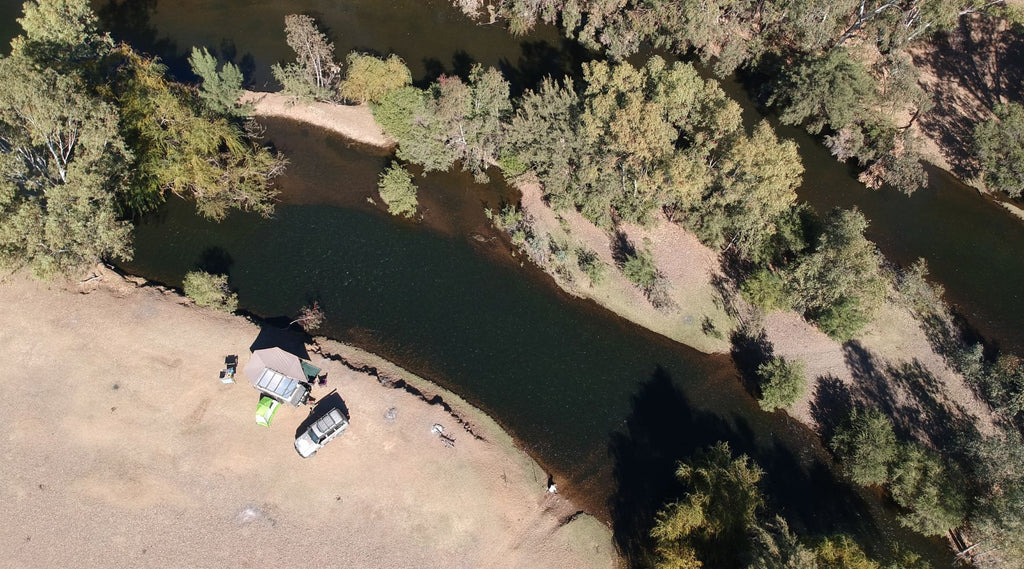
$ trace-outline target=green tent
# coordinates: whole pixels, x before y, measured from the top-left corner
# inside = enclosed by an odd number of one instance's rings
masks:
[[[262,397],[259,402],[255,415],[256,424],[269,428],[280,404],[279,402],[269,397]]]

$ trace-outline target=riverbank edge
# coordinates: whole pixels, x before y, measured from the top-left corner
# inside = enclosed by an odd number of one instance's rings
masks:
[[[709,334],[702,329],[709,325],[714,329],[730,328],[735,324],[718,302],[710,280],[719,273],[714,253],[694,240],[684,238],[687,259],[700,258],[700,262],[692,266],[687,278],[678,279],[669,274],[667,281],[685,281],[687,286],[673,286],[670,292],[676,305],[686,308],[697,307],[684,315],[656,309],[644,298],[642,293],[617,271],[606,271],[606,278],[600,286],[584,286],[585,278],[581,271],[573,270],[578,279],[568,281],[545,263],[537,263],[565,293],[592,301],[624,319],[703,353],[712,354],[729,353],[730,345],[723,335]],[[301,102],[280,93],[246,91],[240,101],[252,105],[255,117],[282,118],[309,124],[340,135],[354,142],[386,150],[394,148],[395,142],[386,136],[376,122],[368,105],[347,105],[319,102]],[[557,222],[563,216],[543,203],[541,189],[534,184],[519,183],[514,185],[523,197],[523,207],[535,221],[543,224],[542,229],[546,235],[570,238]],[[587,234],[586,245],[596,250],[605,263],[612,264],[608,237],[601,229],[573,220],[573,227],[582,234]],[[638,248],[652,233],[639,226],[630,226],[625,229]]]
[[[577,267],[568,269],[576,276],[570,283],[549,263],[537,263],[566,294],[589,299],[623,319],[703,353],[729,353],[733,346],[726,335],[736,330],[740,319],[751,321],[763,329],[775,355],[805,362],[807,385],[804,395],[787,410],[788,414],[821,435],[822,431],[811,410],[816,389],[822,378],[836,378],[850,387],[858,383],[847,364],[847,346],[830,338],[793,310],[760,315],[743,301],[735,286],[724,276],[716,253],[683,228],[662,218],[650,228],[626,224],[621,231],[637,248],[650,246],[658,268],[664,273],[673,302],[683,306],[689,299],[706,297],[695,304],[708,316],[709,332],[703,322],[691,321],[680,313],[655,309],[639,289],[632,285],[614,266],[612,237],[574,211],[557,212],[544,202],[542,188],[535,182],[524,181],[515,185],[522,195],[522,208],[537,226],[534,230],[591,248],[606,264],[609,282],[599,287],[606,295],[595,294],[596,287],[574,286],[586,278]],[[993,418],[990,411],[976,399],[964,380],[934,349],[916,319],[906,309],[888,302],[856,342],[886,362],[917,361],[937,377],[951,400],[965,401],[983,433],[992,430]],[[384,135],[367,105],[352,106],[326,103],[301,104],[282,94],[248,92],[246,96],[255,101],[255,116],[279,117],[308,123],[370,146],[392,149],[394,143]]]
[[[324,336],[307,337],[306,347],[309,353],[340,364],[353,371],[375,379],[381,389],[402,389],[418,398],[424,406],[438,405],[471,437],[496,447],[504,458],[519,464],[523,470],[535,472],[537,490],[546,491],[548,477],[559,474],[547,469],[512,435],[494,418],[456,393],[430,380],[417,375],[374,353]],[[194,307],[198,311],[207,311],[220,317],[233,319],[238,324],[268,325],[261,317],[242,312],[226,314],[212,309],[199,308],[178,289],[99,263],[83,278],[76,282],[69,280],[54,287],[42,283],[47,288],[56,288],[58,294],[89,294],[102,289],[119,299],[142,289],[156,290],[163,295],[161,301]],[[572,530],[570,535],[579,536],[583,540],[614,542],[610,521],[585,510],[569,494],[559,493],[571,507],[572,514],[561,520],[560,528]],[[0,287],[9,278],[34,278],[15,273],[0,279]],[[624,567],[624,562],[616,550],[614,561],[617,567]]]

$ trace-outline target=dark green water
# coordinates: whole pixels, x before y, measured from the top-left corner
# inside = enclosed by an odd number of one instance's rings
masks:
[[[365,152],[308,127],[280,120],[267,122],[269,137],[294,160],[281,185],[285,198],[273,220],[238,214],[217,225],[198,218],[189,203],[175,199],[137,226],[135,259],[126,269],[176,286],[185,272],[198,267],[227,272],[243,306],[262,317],[292,316],[302,304],[318,298],[328,316],[327,334],[374,351],[460,393],[489,412],[554,474],[564,492],[588,510],[613,521],[622,542],[645,525],[672,489],[673,462],[716,440],[725,440],[765,468],[769,498],[796,527],[818,534],[849,530],[876,544],[890,543],[893,535],[939,560],[947,559],[943,546],[900,531],[875,499],[835,479],[816,436],[784,414],[763,414],[741,384],[730,357],[704,355],[625,322],[598,307],[563,294],[543,273],[508,256],[507,245],[488,229],[480,210],[510,195],[499,184],[481,190],[462,174],[432,175],[420,181],[421,203],[428,204],[424,223],[398,222],[367,201],[386,158]],[[370,420],[357,409],[351,409],[352,421]]]
[[[270,81],[269,64],[291,57],[283,38],[283,15],[298,12],[311,14],[326,26],[340,56],[352,49],[381,53],[397,53],[407,61],[418,81],[431,78],[443,72],[465,72],[473,62],[499,67],[519,90],[547,74],[558,76],[575,69],[587,55],[561,38],[555,28],[542,26],[526,38],[513,38],[499,25],[473,25],[446,0],[267,0],[253,3],[236,0],[147,0],[127,1],[93,0],[116,37],[163,57],[180,76],[189,76],[184,58],[192,46],[207,46],[241,64],[254,86],[263,87]],[[871,191],[860,184],[846,167],[837,163],[817,141],[798,128],[780,127],[780,135],[798,141],[806,168],[805,182],[798,194],[822,212],[837,206],[858,206],[872,222],[868,233],[890,260],[903,264],[925,257],[934,278],[945,286],[947,297],[983,336],[1013,351],[1024,352],[1024,259],[1024,223],[946,174],[932,171],[930,187],[908,197],[891,190]],[[724,82],[725,89],[743,105],[751,122],[761,117],[745,90],[734,82]],[[17,14],[18,0],[0,0],[4,13]]]
[[[459,392],[494,415],[562,481],[561,488],[589,510],[612,517],[620,538],[643,526],[671,489],[672,462],[700,446],[726,438],[737,452],[747,452],[766,469],[771,500],[796,527],[818,533],[849,529],[878,544],[898,540],[927,552],[934,560],[946,559],[943,546],[901,532],[873,498],[836,482],[813,435],[783,415],[762,414],[741,385],[729,358],[705,356],[626,323],[591,304],[568,298],[532,267],[519,267],[479,215],[483,204],[496,205],[507,192],[500,187],[476,188],[462,175],[432,175],[421,182],[421,201],[428,212],[422,224],[397,222],[366,202],[385,158],[350,148],[342,141],[286,123],[271,123],[272,139],[293,158],[283,185],[285,199],[273,221],[240,214],[217,226],[197,218],[186,203],[175,200],[139,225],[132,271],[174,285],[186,271],[201,266],[227,271],[246,309],[267,317],[293,315],[301,304],[318,297],[328,314],[330,335],[366,347]],[[162,56],[180,76],[185,73],[182,58],[193,45],[207,45],[239,62],[258,87],[268,82],[268,64],[289,57],[281,26],[285,13],[309,12],[329,27],[341,55],[352,48],[403,55],[418,79],[466,69],[472,61],[499,67],[521,87],[543,74],[571,69],[580,58],[548,27],[523,40],[511,38],[499,26],[474,26],[443,1],[271,1],[185,0],[176,2],[143,0],[135,2],[95,2],[117,37]],[[892,193],[867,191],[805,135],[785,131],[799,140],[808,170],[801,195],[819,207],[854,202],[872,218],[872,237],[897,261],[924,256],[963,310],[1009,344],[1023,344],[1018,327],[1024,307],[1016,288],[1023,265],[1013,255],[1024,242],[1024,236],[1009,227],[1005,214],[948,181],[936,179],[936,188],[907,199]],[[2,2],[8,26],[20,2]]]

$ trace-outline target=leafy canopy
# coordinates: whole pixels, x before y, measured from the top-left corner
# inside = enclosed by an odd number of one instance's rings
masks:
[[[388,207],[389,213],[406,217],[411,217],[415,215],[417,207],[417,189],[412,180],[412,176],[402,165],[395,163],[381,173],[378,185],[379,195]]]

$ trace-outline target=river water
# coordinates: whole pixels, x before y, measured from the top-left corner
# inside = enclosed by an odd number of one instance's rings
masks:
[[[592,303],[567,296],[541,271],[509,255],[507,242],[490,228],[481,210],[515,198],[514,191],[497,182],[482,188],[462,173],[431,174],[418,180],[423,222],[397,221],[374,202],[376,178],[388,158],[311,127],[278,119],[265,121],[270,139],[293,160],[281,182],[282,202],[272,220],[236,213],[220,224],[200,219],[188,202],[175,199],[137,225],[134,259],[125,269],[176,286],[186,271],[198,268],[228,273],[243,307],[269,320],[293,315],[298,307],[316,298],[327,313],[326,335],[369,349],[459,393],[495,417],[557,478],[564,493],[586,509],[614,522],[620,539],[644,525],[672,489],[673,463],[698,448],[725,439],[736,452],[746,453],[764,468],[769,499],[797,528],[817,534],[848,530],[880,545],[893,533],[942,560],[943,546],[901,532],[875,499],[835,478],[823,448],[811,432],[782,413],[763,414],[743,386],[730,357],[701,354],[620,319]],[[377,420],[352,409],[353,420]]]
[[[254,3],[237,0],[141,0],[116,2],[93,0],[117,38],[162,56],[176,73],[187,77],[185,58],[192,46],[205,46],[240,63],[255,88],[266,88],[271,81],[269,65],[292,57],[283,37],[283,16],[300,11],[314,16],[327,28],[340,56],[352,49],[378,53],[396,53],[403,57],[420,83],[443,73],[464,72],[475,62],[500,68],[517,90],[534,84],[545,75],[559,76],[574,70],[589,56],[549,26],[540,26],[526,38],[513,38],[498,25],[473,25],[446,0],[266,0]],[[798,195],[823,212],[833,207],[859,207],[872,222],[868,233],[890,260],[904,265],[922,257],[928,261],[933,277],[944,285],[950,301],[985,338],[1012,351],[1024,353],[1024,259],[1024,224],[995,204],[941,171],[931,170],[929,187],[908,197],[889,189],[871,191],[858,182],[851,170],[835,161],[819,142],[798,128],[779,127],[780,135],[797,141],[807,170]],[[749,120],[761,117],[745,91],[735,82],[725,81],[725,89],[743,105]],[[0,5],[15,11],[20,0],[0,0]]]
[[[559,486],[586,508],[614,521],[620,539],[644,525],[672,488],[672,463],[701,446],[723,438],[765,467],[770,500],[796,527],[818,534],[850,530],[880,544],[896,539],[938,561],[945,558],[943,545],[902,532],[874,498],[835,479],[816,437],[783,414],[763,414],[744,389],[730,358],[699,354],[562,293],[539,271],[509,256],[505,242],[488,227],[480,212],[514,196],[498,182],[482,188],[462,174],[432,174],[419,180],[425,219],[420,223],[397,221],[369,202],[386,157],[310,128],[283,121],[267,121],[269,138],[292,159],[282,183],[283,200],[273,221],[237,213],[219,225],[199,219],[188,204],[175,199],[137,226],[135,259],[127,269],[175,286],[186,271],[199,267],[227,272],[244,308],[267,318],[291,315],[314,298],[327,310],[329,335],[371,350],[460,393],[489,412],[564,482]],[[143,0],[134,2],[95,2],[115,36],[162,56],[176,74],[185,75],[184,57],[192,45],[206,45],[240,63],[256,87],[267,85],[269,64],[289,57],[282,30],[285,13],[308,12],[329,28],[340,55],[354,49],[402,55],[420,82],[443,72],[463,72],[473,61],[500,67],[521,89],[545,74],[572,70],[584,56],[545,26],[527,38],[514,39],[497,26],[474,26],[445,1],[375,0],[325,1]],[[933,187],[907,198],[889,191],[866,191],[813,140],[792,128],[782,132],[799,140],[807,169],[801,196],[819,208],[858,204],[872,221],[871,236],[893,260],[904,262],[922,255],[974,326],[1012,346],[1024,345],[1018,326],[1024,307],[1019,288],[1024,266],[1014,254],[1024,242],[1022,227],[991,204],[958,187],[956,182],[933,174]],[[20,2],[0,1],[6,33]]]

